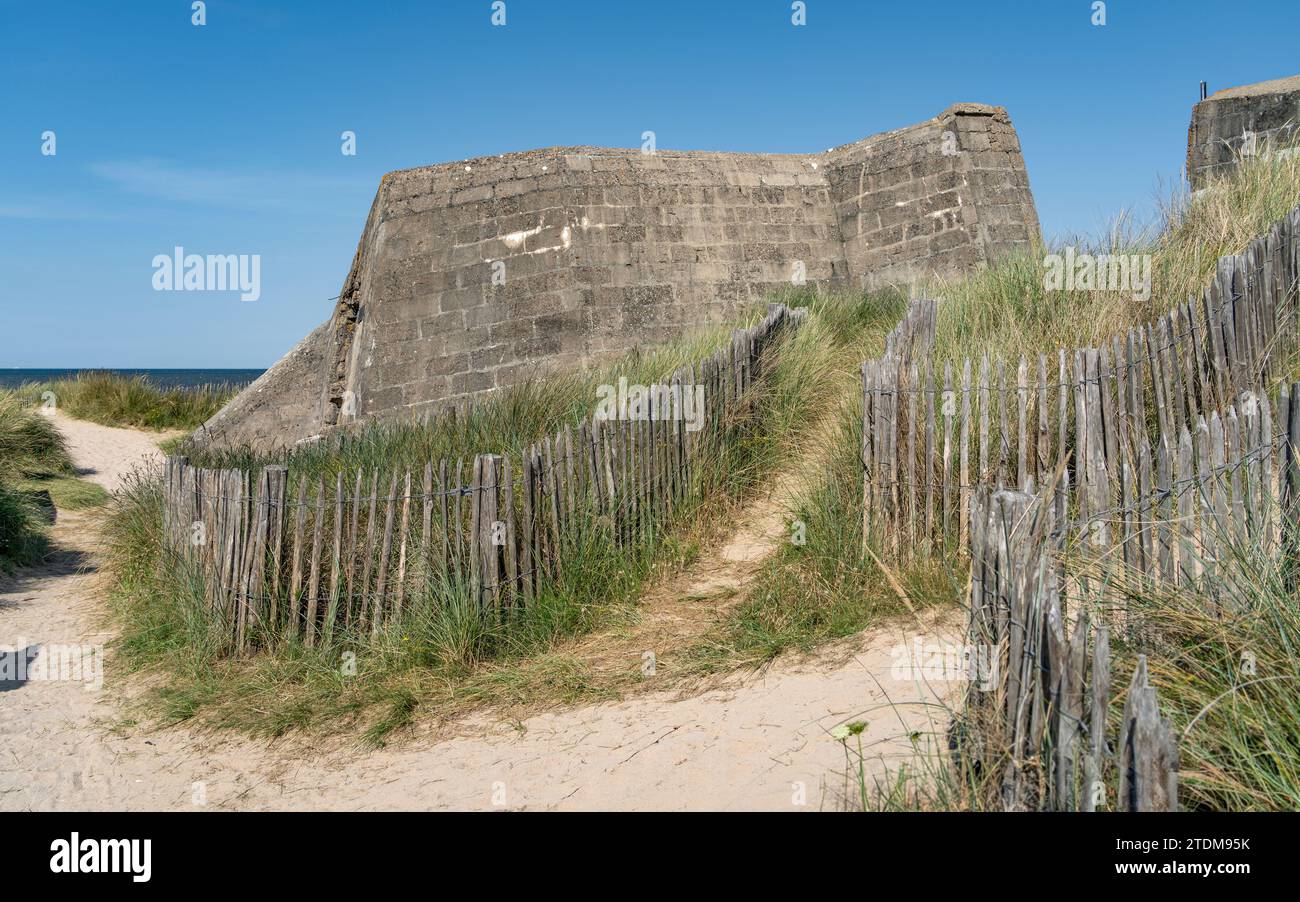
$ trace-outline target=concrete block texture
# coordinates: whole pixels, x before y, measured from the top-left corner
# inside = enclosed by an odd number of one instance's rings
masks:
[[[1193,189],[1200,189],[1208,177],[1229,170],[1241,154],[1262,153],[1294,142],[1300,134],[1300,75],[1217,91],[1194,106],[1188,132],[1187,175]]]
[[[229,402],[194,434],[194,440],[200,444],[229,445],[248,444],[267,449],[287,446],[317,434],[321,426],[320,394],[323,390],[332,346],[330,342],[330,322],[321,324],[272,367]]]
[[[934,275],[952,277],[1039,239],[1039,226],[1016,133],[1001,107],[963,103],[921,123],[816,154],[763,154],[572,147],[543,149],[391,172],[382,179],[331,319],[248,390],[261,400],[252,404],[241,395],[214,419],[212,436],[231,443],[287,444],[366,417],[405,417],[499,389],[518,380],[665,341],[692,329],[734,318],[775,288],[800,281],[862,287],[915,281]]]

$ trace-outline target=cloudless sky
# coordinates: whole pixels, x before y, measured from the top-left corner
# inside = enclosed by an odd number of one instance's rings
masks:
[[[191,0],[0,0],[0,367],[267,367],[332,312],[381,174],[395,169],[551,145],[639,146],[642,131],[654,130],[660,148],[784,152],[817,151],[930,118],[955,101],[979,101],[1007,106],[1019,134],[1045,235],[1096,234],[1123,208],[1149,218],[1159,191],[1181,182],[1188,121],[1203,78],[1213,90],[1300,73],[1299,0],[1109,0],[1104,27],[1091,25],[1092,0],[807,0],[807,26],[792,27],[790,0],[506,0],[507,26],[491,25],[491,0],[267,0],[208,0],[206,26],[191,25]],[[178,245],[200,254],[261,254],[262,299],[244,304],[234,292],[155,292],[151,260]],[[357,133],[356,157],[339,152],[344,130]],[[57,156],[41,156],[41,134],[57,134]]]

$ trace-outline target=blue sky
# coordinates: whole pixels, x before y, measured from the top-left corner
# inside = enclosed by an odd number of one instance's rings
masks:
[[[1158,191],[1180,179],[1189,114],[1203,78],[1212,90],[1299,73],[1300,2],[1109,0],[1105,27],[1091,25],[1091,0],[976,2],[972,0],[807,0],[807,26],[792,27],[789,0],[506,0],[507,26],[491,25],[491,0],[372,2],[209,0],[205,26],[191,25],[191,0],[0,2],[0,98],[0,265],[3,269],[0,367],[267,367],[328,314],[347,271],[379,177],[393,169],[556,144],[639,146],[642,131],[654,130],[660,148],[801,152],[820,150],[928,118],[955,101],[981,101],[1007,106],[1020,135],[1045,234],[1097,233],[1122,208],[1149,216]],[[197,253],[261,254],[261,299],[244,304],[234,292],[154,292],[152,259],[178,245]],[[339,152],[344,129],[357,134],[356,156]],[[57,156],[41,155],[42,134],[57,135]]]

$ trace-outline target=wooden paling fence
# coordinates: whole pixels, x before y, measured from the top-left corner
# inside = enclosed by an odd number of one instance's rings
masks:
[[[1005,810],[1092,811],[1112,805],[1123,811],[1173,811],[1177,805],[1178,749],[1171,723],[1160,715],[1156,691],[1150,684],[1145,656],[1139,656],[1116,733],[1109,729],[1112,675],[1108,626],[1091,627],[1086,614],[1067,622],[1061,596],[1057,549],[1054,496],[1049,492],[1036,496],[1010,490],[980,491],[974,499],[971,536],[970,643],[990,651],[983,658],[994,662],[990,680],[969,690],[964,718],[967,760],[987,769],[997,781]],[[1115,749],[1117,777],[1107,779],[1109,749]]]
[[[169,458],[165,469],[164,529],[172,565],[186,566],[202,580],[208,612],[228,631],[232,649],[242,652],[288,640],[327,644],[342,634],[372,634],[424,605],[462,603],[472,605],[484,619],[497,623],[530,604],[551,583],[582,563],[581,550],[596,537],[622,547],[636,546],[653,536],[681,504],[699,494],[698,469],[745,432],[752,410],[754,384],[769,357],[764,352],[786,330],[801,324],[807,312],[773,304],[763,322],[733,333],[729,347],[677,371],[649,391],[644,414],[612,420],[594,416],[514,454],[479,454],[469,461],[429,461],[421,472],[337,472],[332,479],[293,473],[279,465],[257,471],[197,469],[180,457]]]
[[[1177,472],[1187,443],[1197,469],[1203,450],[1212,466],[1226,464],[1247,451],[1276,443],[1259,435],[1277,421],[1275,409],[1250,399],[1279,375],[1297,349],[1296,295],[1300,269],[1300,207],[1239,255],[1220,259],[1216,276],[1199,301],[1189,301],[1151,324],[1116,337],[1102,347],[1058,351],[1056,355],[1010,361],[985,357],[938,365],[932,360],[933,301],[915,303],[881,358],[863,364],[863,539],[896,558],[928,554],[940,547],[965,547],[969,537],[971,502],[977,488],[1016,488],[1053,481],[1079,519],[1101,523],[1106,516],[1191,476]],[[1053,478],[1062,459],[1070,462],[1063,479]]]
[[[1111,628],[1122,628],[1130,643],[1139,647],[1149,640],[1138,610],[1124,603],[1146,587],[1198,589],[1216,617],[1250,602],[1240,564],[1261,553],[1295,563],[1300,557],[1300,381],[1281,388],[1272,400],[1245,391],[1224,416],[1199,417],[1195,432],[1182,427],[1176,447],[1162,434],[1152,477],[1152,456],[1143,445],[1137,477],[1127,463],[1121,472],[1119,503],[1106,509],[1095,499],[1071,499],[1062,488],[1070,479],[1063,464],[1033,495],[1034,477],[1026,479],[1029,493],[983,485],[973,492],[970,527],[971,613],[968,640],[981,659],[995,661],[993,678],[969,689],[964,720],[970,760],[998,769],[1002,803],[1008,810],[1094,810],[1114,803],[1121,810],[1173,810],[1177,803],[1178,748],[1170,723],[1161,716],[1144,657],[1139,654],[1116,735],[1109,735]],[[1082,609],[1068,623],[1062,594],[1070,582],[1098,618],[1094,627]],[[1112,748],[1118,765],[1109,790],[1103,777]]]
[[[1003,807],[1013,810],[1171,810],[1177,806],[1178,748],[1171,724],[1162,717],[1144,656],[1138,656],[1120,717],[1112,716],[1111,629],[1118,627],[1140,647],[1146,634],[1125,599],[1142,584],[1198,589],[1218,610],[1241,603],[1236,565],[1246,547],[1300,561],[1300,382],[1271,387],[1289,373],[1297,347],[1296,302],[1300,265],[1300,208],[1239,255],[1222,259],[1204,296],[1101,346],[1009,362],[985,357],[936,367],[931,356],[932,302],[915,305],[881,359],[863,364],[863,541],[898,560],[966,546],[971,555],[970,643],[996,670],[969,690],[960,736],[972,761],[998,780]],[[1097,604],[1068,618],[1062,595],[1067,584]],[[1118,767],[1106,768],[1112,749]]]
[[[913,299],[902,319],[886,338],[885,349],[881,358],[863,364],[864,414],[862,437],[862,459],[864,468],[863,541],[883,535],[888,526],[897,529],[907,522],[904,516],[905,501],[900,490],[915,482],[910,473],[899,470],[900,461],[916,461],[918,428],[900,426],[900,416],[906,416],[908,405],[899,403],[903,395],[916,398],[917,374],[910,362],[928,357],[934,341],[938,304],[931,299]],[[933,463],[936,450],[932,416],[924,456]],[[929,499],[931,519],[934,515],[934,497]],[[930,403],[936,398],[931,381]],[[901,541],[894,535],[894,545],[901,548]],[[912,422],[917,422],[913,403]]]

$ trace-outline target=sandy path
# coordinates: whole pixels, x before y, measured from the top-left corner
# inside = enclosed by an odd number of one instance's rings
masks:
[[[110,492],[116,491],[126,476],[135,469],[160,463],[165,457],[158,446],[159,442],[182,433],[176,431],[162,432],[147,432],[131,429],[109,427],[71,418],[56,412],[50,415],[67,440],[70,453],[81,476],[104,487]]]
[[[688,650],[692,642],[723,622],[732,608],[744,598],[744,591],[766,560],[789,539],[788,511],[804,481],[800,472],[782,472],[761,493],[733,515],[731,536],[717,547],[705,549],[698,560],[684,570],[653,586],[640,598],[641,619],[628,631],[594,634],[582,642],[576,653],[600,670],[626,669],[628,660],[635,660],[644,651],[652,651],[660,662],[672,667],[675,653]],[[806,472],[817,472],[816,461],[810,461]]]
[[[116,675],[110,658],[101,690],[88,692],[83,683],[37,679],[0,685],[0,809],[462,809],[812,810],[837,806],[843,789],[844,748],[828,734],[837,723],[867,720],[862,740],[874,773],[911,755],[906,733],[941,731],[947,718],[930,704],[953,686],[930,687],[890,675],[895,650],[920,632],[957,642],[955,623],[948,621],[883,628],[802,660],[783,660],[762,673],[738,674],[691,698],[667,691],[641,693],[626,701],[552,711],[510,726],[484,714],[456,725],[453,738],[411,735],[372,753],[291,741],[272,746],[236,737],[198,735],[185,727],[157,730],[122,725],[121,696],[138,688]],[[68,515],[55,528],[61,550],[48,564],[0,583],[0,644],[23,646],[36,661],[55,643],[99,644],[110,638],[95,627],[102,617],[90,528],[84,518]],[[731,564],[707,586],[698,585],[712,558],[684,578],[687,592],[730,589],[773,548],[784,523],[776,497],[788,488],[782,485],[747,511],[735,538],[717,553]],[[111,436],[112,451],[95,436],[103,428],[77,423],[68,426],[77,463],[112,485],[132,466],[116,454],[146,458],[157,435]],[[673,623],[674,617],[650,616],[649,623]]]
[[[810,480],[824,472],[827,457],[834,446],[832,436],[840,415],[833,409],[809,429],[789,455],[790,463],[775,473],[745,504],[729,514],[730,536],[713,547],[706,547],[691,565],[661,581],[650,584],[639,600],[637,621],[630,627],[617,627],[592,634],[574,645],[573,655],[595,671],[606,674],[637,673],[642,654],[653,653],[657,667],[672,675],[679,673],[682,654],[688,655],[697,641],[725,623],[733,608],[745,599],[746,591],[767,560],[792,539],[791,513]]]

